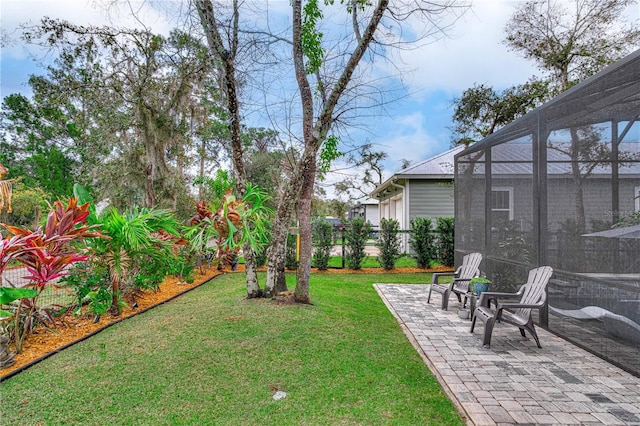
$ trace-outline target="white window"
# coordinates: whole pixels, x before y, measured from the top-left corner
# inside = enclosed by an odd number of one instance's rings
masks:
[[[513,206],[513,187],[496,187],[492,188],[491,197],[491,209],[494,220],[501,220],[510,221],[514,219]]]
[[[640,211],[640,186],[636,186],[635,189],[634,193],[634,197],[635,211],[638,212]]]

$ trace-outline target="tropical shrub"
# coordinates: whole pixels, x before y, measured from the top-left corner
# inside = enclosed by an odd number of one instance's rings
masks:
[[[436,225],[436,245],[438,261],[443,265],[451,267],[454,266],[454,218],[448,217],[438,217]]]
[[[189,247],[199,256],[201,268],[203,267],[202,259],[210,260],[209,251],[213,242],[216,262],[220,270],[225,264],[235,270],[238,260],[239,249],[244,246],[245,254],[245,260],[249,261],[250,257],[248,250],[253,250],[255,266],[263,266],[266,262],[265,248],[270,236],[268,217],[273,213],[265,204],[269,197],[260,189],[250,184],[246,185],[244,193],[241,199],[234,193],[235,183],[225,171],[218,171],[216,178],[198,178],[197,183],[202,184],[209,199],[200,201],[196,206],[196,213],[191,219],[185,233],[185,237],[189,240]],[[258,253],[257,262],[255,257]]]
[[[394,268],[397,260],[401,256],[400,226],[399,222],[394,219],[383,218],[381,221],[380,226],[379,238],[377,244],[380,253],[377,259],[383,269],[390,270]]]
[[[365,251],[366,242],[370,235],[371,229],[371,225],[365,222],[362,217],[356,217],[347,223],[346,229],[343,235],[344,235],[346,250],[346,259],[347,265],[350,269],[357,270],[361,269],[361,264],[366,256]]]
[[[200,273],[204,273],[205,259],[209,264],[213,257],[212,250],[216,253],[217,249],[209,246],[210,242],[219,238],[213,224],[213,212],[211,207],[206,200],[202,200],[195,204],[196,211],[183,230],[184,235],[188,242],[187,246],[189,250],[197,259],[197,264],[200,269]]]
[[[227,250],[236,250],[246,243],[254,250],[267,243],[269,239],[269,224],[268,219],[272,212],[264,203],[269,198],[262,190],[247,183],[244,195],[241,199],[237,199],[230,188],[224,195],[221,206],[213,216],[213,225],[217,232],[220,246]]]
[[[111,292],[113,300],[111,311],[114,315],[120,315],[121,307],[117,295],[131,290],[136,285],[131,281],[146,263],[152,262],[158,265],[166,264],[173,256],[173,244],[167,235],[178,236],[178,223],[169,211],[160,209],[135,208],[122,214],[112,207],[97,219],[102,223],[102,231],[111,239],[95,241],[92,247],[96,256],[96,261],[101,261],[108,268],[111,285]],[[162,268],[165,273],[166,269]]]
[[[82,311],[82,306],[87,300],[89,293],[100,289],[104,289],[108,291],[109,285],[109,278],[107,269],[103,266],[94,263],[88,262],[78,262],[69,269],[68,275],[62,277],[58,283],[60,287],[73,293],[76,299],[74,315],[80,315]]]
[[[313,255],[312,257],[313,265],[320,270],[327,270],[331,254],[331,250],[333,246],[333,225],[322,218],[316,218],[312,223],[312,238],[314,249]]]
[[[7,326],[14,316],[14,313],[0,309],[0,369],[6,368],[14,364],[15,364],[15,353],[10,351],[10,347],[9,344],[11,340],[8,334],[9,331]],[[38,292],[34,289],[20,288],[0,287],[0,307],[11,304],[12,302],[32,298],[37,296]]]
[[[0,269],[0,274],[6,266],[5,260],[10,259],[18,260],[26,267],[29,283],[26,287],[37,290],[37,294],[34,298],[21,299],[16,310],[13,337],[16,350],[20,352],[25,338],[32,330],[37,321],[55,323],[50,309],[41,309],[38,305],[38,298],[49,282],[68,274],[68,267],[77,262],[86,260],[88,256],[79,254],[74,244],[97,239],[103,235],[87,224],[89,213],[89,203],[78,206],[76,198],[71,198],[66,206],[60,200],[54,203],[45,223],[45,227],[34,232],[28,229],[7,225],[3,225],[15,238],[3,240]]]
[[[168,267],[168,274],[177,277],[187,283],[191,283],[195,280],[196,258],[188,248],[184,247],[179,250],[176,256],[169,260]]]
[[[131,275],[133,280],[132,283],[135,289],[148,290],[156,290],[164,280],[171,268],[171,263],[176,261],[176,257],[168,254],[165,256],[154,257],[147,255],[140,256]]]
[[[102,287],[97,288],[97,289],[89,291],[86,297],[89,301],[88,306],[88,311],[94,315],[94,323],[99,321],[100,317],[107,313],[112,305],[112,296],[110,292],[106,289]]]
[[[430,217],[425,218],[421,217],[417,217],[410,220],[411,228],[412,228],[409,243],[414,252],[414,256],[417,262],[417,266],[420,268],[427,268],[430,266],[431,262],[437,259],[434,244],[434,236],[432,232],[432,221]]]
[[[91,239],[88,244],[93,256],[93,261],[107,270],[111,288],[110,290],[112,298],[111,311],[112,315],[119,315],[124,304],[122,298],[130,291],[136,288],[135,276],[148,263],[152,262],[158,266],[159,272],[166,274],[166,265],[173,257],[174,249],[181,243],[178,230],[178,222],[168,210],[161,209],[133,208],[122,214],[113,205],[98,215],[89,193],[79,185],[74,185],[74,195],[87,203],[89,209],[88,220],[101,228],[107,239]],[[150,281],[144,280],[137,284],[146,285],[155,280],[155,275]],[[135,300],[131,292],[131,302],[135,307]]]

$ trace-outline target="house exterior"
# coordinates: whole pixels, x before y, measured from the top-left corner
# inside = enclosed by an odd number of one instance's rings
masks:
[[[366,199],[359,201],[348,211],[347,216],[348,220],[351,220],[356,217],[361,217],[367,222],[371,224],[374,230],[379,228],[379,223],[380,219],[379,214],[379,203],[377,199],[366,198]]]
[[[379,218],[395,219],[399,222],[401,230],[409,230],[411,219],[418,217],[430,217],[434,219],[438,217],[454,217],[454,157],[463,150],[463,146],[452,149],[397,172],[371,192],[370,197],[379,200]],[[405,233],[404,244],[404,249],[407,249],[407,237]]]

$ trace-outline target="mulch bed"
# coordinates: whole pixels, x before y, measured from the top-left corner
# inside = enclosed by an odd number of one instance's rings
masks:
[[[93,317],[88,313],[77,316],[69,314],[58,319],[55,329],[41,326],[36,327],[32,334],[28,336],[24,344],[22,352],[15,357],[16,363],[10,367],[0,370],[0,379],[10,376],[14,372],[34,362],[114,323],[164,302],[199,285],[221,273],[232,272],[227,270],[221,272],[216,269],[210,269],[201,275],[197,275],[195,281],[190,284],[180,282],[174,277],[167,277],[159,287],[157,291],[146,291],[135,297],[138,305],[136,309],[129,307],[124,308],[120,316],[104,315],[97,324],[93,322]],[[398,268],[388,271],[381,268],[366,268],[357,271],[333,268],[322,272],[312,267],[312,274],[319,274],[351,273],[362,274],[436,272],[449,271],[453,269],[446,267],[438,267],[433,269],[409,268]],[[238,274],[244,272],[244,265],[240,264],[237,269]],[[263,272],[266,268],[260,268]]]

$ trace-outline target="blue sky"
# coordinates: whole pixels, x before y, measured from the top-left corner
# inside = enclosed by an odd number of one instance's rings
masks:
[[[401,53],[395,60],[403,66],[402,80],[410,93],[402,101],[386,106],[387,114],[371,120],[361,134],[352,135],[353,139],[371,141],[377,149],[389,153],[389,158],[385,165],[386,178],[400,168],[401,160],[406,159],[416,163],[449,149],[452,108],[452,100],[475,83],[482,83],[501,89],[527,81],[531,76],[540,74],[532,62],[524,60],[515,53],[509,52],[503,43],[504,26],[520,1],[494,0],[475,0],[470,11],[449,31],[449,37],[415,50]],[[2,47],[0,67],[0,93],[2,97],[15,92],[29,93],[26,84],[29,75],[43,73],[29,57],[30,48],[20,45],[14,30],[20,22],[37,22],[43,16],[60,17],[77,24],[106,24],[104,13],[92,8],[94,1],[80,0],[3,0],[0,4],[0,21],[3,34],[16,42]],[[142,17],[146,25],[158,32],[166,32],[172,25],[155,13],[149,12]],[[117,19],[120,26],[132,21],[125,13]],[[288,0],[270,2],[276,7],[288,7]]]

